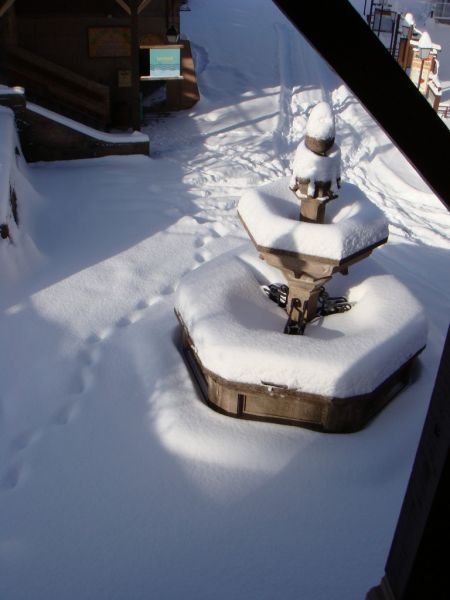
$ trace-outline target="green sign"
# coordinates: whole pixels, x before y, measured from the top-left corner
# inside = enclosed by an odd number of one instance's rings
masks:
[[[150,77],[160,79],[179,78],[181,75],[181,67],[180,48],[150,48]]]

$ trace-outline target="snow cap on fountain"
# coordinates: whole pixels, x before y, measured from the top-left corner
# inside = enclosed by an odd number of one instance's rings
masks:
[[[336,197],[338,188],[340,184],[340,149],[335,143],[335,125],[333,112],[329,104],[325,102],[319,102],[311,111],[307,122],[305,139],[298,147],[293,163],[293,170],[290,182],[290,189],[295,192],[297,196],[301,201],[301,219],[323,222],[324,216],[324,206],[320,207],[318,203],[328,201]]]
[[[305,145],[312,151],[319,154],[324,154],[333,146],[335,138],[335,122],[333,113],[329,104],[325,102],[319,102],[311,111],[307,122],[306,129]]]
[[[292,176],[290,182],[290,189],[296,192],[299,199],[310,197],[326,199],[330,199],[337,194],[340,181],[340,176],[341,156],[339,147],[335,145],[326,155],[319,155],[310,151],[306,144],[301,143],[298,148],[294,160],[292,170]]]

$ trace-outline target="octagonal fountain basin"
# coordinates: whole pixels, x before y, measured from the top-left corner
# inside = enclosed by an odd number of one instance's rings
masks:
[[[277,252],[316,257],[340,264],[366,252],[387,241],[388,235],[388,223],[382,211],[371,202],[361,190],[351,183],[342,183],[338,198],[328,203],[323,224],[299,221],[300,201],[289,188],[289,177],[284,177],[244,193],[239,202],[238,213],[255,245],[260,252]]]
[[[250,243],[203,265],[183,278],[176,292],[175,311],[181,326],[186,355],[209,404],[221,412],[237,417],[295,424],[330,432],[347,432],[361,429],[408,381],[413,360],[426,344],[426,323],[422,307],[411,293],[393,276],[382,271],[371,258],[356,265],[349,276],[337,275],[326,289],[333,295],[346,295],[353,306],[349,312],[316,318],[308,325],[304,336],[284,335],[287,313],[267,297],[262,286],[280,281],[280,272],[260,260],[256,251]]]

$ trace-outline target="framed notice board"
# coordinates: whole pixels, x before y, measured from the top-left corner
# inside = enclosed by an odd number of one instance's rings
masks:
[[[131,56],[131,33],[130,28],[124,27],[100,27],[98,28],[89,28],[88,31],[89,56],[92,58],[101,57],[127,57]]]

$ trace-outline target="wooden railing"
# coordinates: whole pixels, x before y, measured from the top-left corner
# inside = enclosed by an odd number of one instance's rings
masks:
[[[108,87],[83,77],[64,67],[57,65],[22,48],[14,46],[8,46],[5,50],[5,59],[4,75],[9,85],[19,85],[25,87],[27,98],[45,107],[95,127],[106,128],[110,120],[110,96]]]
[[[445,104],[444,106],[440,106],[437,111],[440,116],[444,118],[450,118],[450,105],[446,106]]]

